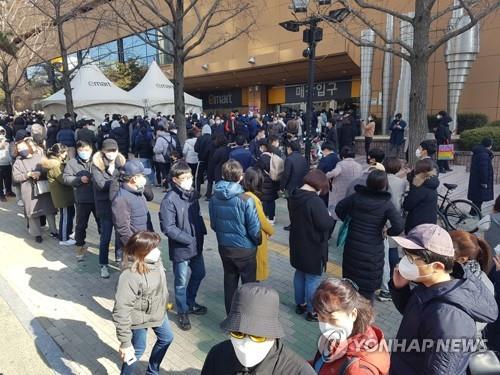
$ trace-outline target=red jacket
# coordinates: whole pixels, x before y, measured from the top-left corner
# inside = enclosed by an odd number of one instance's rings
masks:
[[[367,328],[365,333],[349,337],[347,344],[347,351],[345,355],[338,359],[331,362],[324,363],[318,375],[339,375],[342,366],[347,358],[357,357],[358,360],[353,362],[347,369],[344,374],[347,375],[384,375],[388,374],[390,365],[390,355],[387,351],[387,347],[382,330],[373,325]],[[314,368],[314,364],[321,354],[317,353],[314,360],[310,363]]]

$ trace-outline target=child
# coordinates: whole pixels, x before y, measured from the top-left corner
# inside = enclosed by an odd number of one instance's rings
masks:
[[[159,234],[143,231],[133,235],[125,245],[123,270],[118,281],[112,318],[116,327],[117,337],[121,344],[118,352],[124,361],[120,374],[133,374],[138,361],[146,349],[147,339],[147,329],[152,328],[158,338],[150,355],[147,373],[159,373],[160,365],[173,339],[173,335],[166,312],[166,305],[168,298],[167,282],[159,248],[160,238]]]

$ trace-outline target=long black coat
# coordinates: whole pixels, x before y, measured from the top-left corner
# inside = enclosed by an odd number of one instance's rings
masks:
[[[212,156],[209,161],[208,168],[208,179],[218,183],[222,178],[222,166],[225,162],[229,160],[229,156],[231,149],[227,146],[221,146],[215,150]]]
[[[301,153],[297,152],[293,152],[286,158],[284,166],[284,170],[280,184],[281,189],[290,193],[296,188],[300,188],[303,184],[303,180],[305,176],[309,171],[306,159],[304,157]]]
[[[335,221],[330,215],[323,201],[316,193],[300,189],[295,189],[292,193],[289,199],[289,212],[291,224],[289,237],[290,251],[290,261],[292,266],[296,269],[308,274],[321,275],[325,269],[328,259],[328,241],[331,231],[334,227]]]
[[[449,122],[453,121],[452,120],[451,117],[447,116],[441,118],[435,131],[435,137],[438,145],[445,144],[449,143],[449,142],[451,138],[451,131],[449,127]]]
[[[421,224],[436,224],[437,220],[437,204],[438,196],[437,189],[439,185],[439,180],[434,174],[434,171],[427,174],[422,173],[417,175],[414,177],[408,194],[405,198],[403,204],[403,208],[407,213],[405,225],[405,234],[415,227]]]
[[[482,145],[477,145],[473,150],[473,154],[471,162],[470,174],[468,192],[468,199],[477,202],[486,202],[494,199],[493,183],[494,179],[492,161],[493,157],[493,153],[488,149]],[[486,188],[481,185],[487,185]]]
[[[345,119],[337,130],[337,136],[339,148],[339,151],[342,151],[342,148],[346,146],[353,147],[355,139],[355,130],[352,124],[349,119]]]
[[[399,235],[403,230],[403,219],[391,201],[391,194],[387,192],[374,192],[365,187],[358,184],[355,188],[356,193],[345,198],[338,203],[335,209],[337,215],[343,221],[349,216],[351,220],[343,254],[343,276],[352,280],[357,284],[362,294],[371,294],[380,287],[382,281],[384,262],[384,246],[383,229],[389,219],[391,226],[387,231],[388,236]]]
[[[111,130],[110,134],[110,138],[115,139],[118,145],[119,152],[128,159],[129,145],[129,134],[128,129],[122,126],[121,126]]]
[[[262,189],[262,195],[261,200],[268,202],[278,199],[278,193],[280,186],[280,182],[272,180],[269,175],[270,171],[270,167],[271,157],[269,154],[262,154],[257,161],[256,166],[257,168],[261,169],[262,173],[264,177]]]

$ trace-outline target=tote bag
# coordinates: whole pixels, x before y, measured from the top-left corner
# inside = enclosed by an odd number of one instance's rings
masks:
[[[454,144],[443,144],[438,146],[438,160],[453,160],[454,158]]]
[[[341,227],[340,228],[337,239],[337,247],[343,247],[345,244],[349,231],[349,226],[351,221],[351,217],[350,216],[346,216],[345,220],[343,222]]]

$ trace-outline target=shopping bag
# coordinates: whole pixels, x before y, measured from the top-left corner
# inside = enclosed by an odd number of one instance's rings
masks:
[[[350,222],[351,222],[351,217],[347,216],[343,222],[341,227],[340,228],[337,239],[337,247],[343,247],[346,241],[348,235]]]
[[[38,197],[44,194],[50,193],[49,188],[49,184],[47,180],[39,180],[33,182],[33,193],[34,197]]]
[[[443,144],[438,146],[438,160],[453,160],[454,158],[454,144]]]

